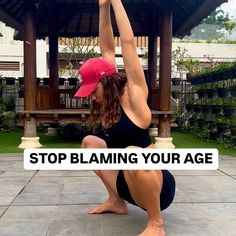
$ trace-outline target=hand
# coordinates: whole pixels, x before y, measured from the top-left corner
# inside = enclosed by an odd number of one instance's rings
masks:
[[[105,6],[110,4],[110,0],[99,0],[99,6]]]

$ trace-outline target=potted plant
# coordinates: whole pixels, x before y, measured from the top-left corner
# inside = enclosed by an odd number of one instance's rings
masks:
[[[193,112],[193,106],[194,100],[191,98],[186,102],[185,107],[188,113],[189,112]]]
[[[172,85],[175,86],[179,86],[181,82],[181,78],[172,78],[171,81],[172,81]]]
[[[64,77],[60,77],[59,80],[59,85],[62,86],[64,85],[65,79]]]
[[[216,119],[216,124],[218,133],[222,134],[226,133],[229,129],[229,121],[228,119],[223,116],[225,115],[219,115]]]
[[[4,102],[7,111],[15,111],[15,103],[16,99],[14,95],[10,95],[4,100],[3,104]]]
[[[207,83],[206,86],[206,93],[208,98],[214,98],[218,96],[217,87],[217,83],[211,82],[212,83]]]
[[[78,80],[78,79],[74,77],[70,77],[69,79],[68,77],[69,85],[71,86],[75,86],[76,88]]]
[[[6,85],[14,85],[15,83],[15,78],[13,77],[6,77],[5,79]]]
[[[0,76],[0,98],[2,98],[3,92],[3,90],[5,86],[3,83],[3,79],[5,78],[1,75]]]
[[[227,81],[220,81],[217,83],[217,87],[218,97],[223,98],[229,97],[230,93],[230,89],[229,89]]]
[[[203,100],[202,98],[202,103],[201,108],[203,113],[205,114],[209,114],[211,111],[211,106],[208,104],[210,103],[209,99],[205,98]]]
[[[48,77],[44,77],[43,80],[43,84],[44,86],[48,86],[49,84],[49,78]]]
[[[230,94],[232,97],[236,97],[236,84],[231,86],[230,85],[229,91],[230,89]],[[236,76],[235,75],[235,77],[236,77]]]
[[[65,97],[60,97],[60,108],[66,108],[66,104]]]
[[[19,83],[18,88],[18,94],[19,98],[24,98],[24,85],[20,85]]]
[[[213,98],[211,102],[213,102],[210,104],[212,104],[211,106],[212,114],[222,114],[223,112],[223,100],[219,98]]]
[[[206,126],[206,122],[205,117],[201,115],[201,116],[198,117],[197,120],[198,127],[201,128]]]
[[[224,105],[223,108],[224,114],[228,117],[236,117],[236,98],[227,98],[226,100],[225,98],[223,105]]]
[[[179,99],[180,97],[180,92],[178,91],[172,91],[171,94],[172,94],[172,98],[175,99]]]
[[[236,136],[236,118],[232,118],[234,119],[231,119],[229,124],[230,126],[231,135],[234,136]]]

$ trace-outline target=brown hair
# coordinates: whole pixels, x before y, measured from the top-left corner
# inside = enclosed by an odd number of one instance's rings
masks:
[[[104,92],[103,100],[100,104],[94,103],[93,104],[90,117],[87,123],[88,127],[94,131],[95,131],[99,128],[100,129],[107,129],[111,127],[119,121],[120,117],[120,99],[124,92],[124,89],[127,82],[127,78],[125,74],[120,72],[118,73],[107,76],[101,80],[99,81],[103,84]]]

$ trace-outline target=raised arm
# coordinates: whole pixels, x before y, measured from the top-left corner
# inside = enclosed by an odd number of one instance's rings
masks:
[[[111,23],[110,10],[110,0],[99,0],[99,34],[100,48],[102,55],[103,58],[109,61],[114,64],[116,64],[115,61],[115,48],[113,32]]]
[[[118,28],[120,35],[122,54],[124,62],[125,70],[127,75],[128,83],[132,86],[137,86],[142,89],[141,90],[146,97],[148,93],[148,90],[143,70],[139,60],[134,40],[134,35],[128,17],[124,8],[122,4],[121,0],[111,0],[111,2],[114,12]]]

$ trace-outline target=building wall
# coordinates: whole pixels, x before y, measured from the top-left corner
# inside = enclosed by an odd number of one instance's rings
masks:
[[[173,50],[177,49],[177,47],[185,48],[189,51],[186,52],[192,56],[192,57],[197,58],[201,60],[206,60],[206,57],[203,55],[207,56],[208,55],[215,60],[224,61],[229,61],[236,60],[236,44],[229,44],[199,43],[189,43],[183,42],[185,43],[177,42],[173,42],[172,47]]]

